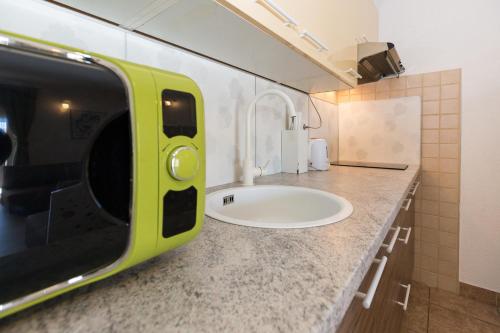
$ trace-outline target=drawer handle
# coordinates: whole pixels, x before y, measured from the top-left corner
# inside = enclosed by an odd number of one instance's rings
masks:
[[[367,293],[357,292],[356,297],[364,299],[363,300],[362,304],[365,309],[369,309],[373,300],[375,293],[386,265],[388,257],[384,256],[380,259],[374,259],[373,262],[378,264],[378,267],[368,290]]]
[[[299,35],[301,38],[306,39],[307,39],[317,46],[318,51],[328,51],[328,49],[322,42],[305,30],[303,30]]]
[[[405,209],[403,210],[408,211],[410,207],[412,200],[411,198],[408,198],[404,200],[401,209]]]
[[[407,231],[406,236],[403,238],[399,238],[399,240],[404,242],[404,244],[407,244],[409,240],[411,234],[412,228],[410,227],[407,228],[403,228],[401,229]]]
[[[398,238],[401,228],[398,226],[395,230],[394,234],[393,235],[389,244],[382,244],[382,247],[385,247],[387,252],[390,253],[391,253]],[[395,228],[391,228],[391,230],[393,229]]]
[[[396,303],[402,306],[404,311],[408,310],[407,309],[408,304],[409,300],[410,292],[411,288],[411,284],[403,285],[405,284],[400,284],[400,286],[406,289],[405,296],[405,298],[404,302],[401,302],[397,301]]]
[[[415,183],[414,186],[411,191],[411,195],[414,196],[415,196],[417,190],[420,184],[420,181],[419,181]]]
[[[298,26],[298,25],[297,21],[288,14],[280,7],[271,0],[254,0],[255,3],[260,4],[264,3],[268,6],[262,6],[267,9],[268,9],[268,7],[272,8],[283,20],[285,26]]]

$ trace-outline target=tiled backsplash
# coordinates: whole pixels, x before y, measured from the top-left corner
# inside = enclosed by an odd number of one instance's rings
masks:
[[[127,34],[127,59],[133,62],[148,65],[186,75],[194,80],[201,89],[204,100],[206,132],[207,162],[207,187],[238,181],[241,176],[242,160],[244,156],[245,124],[248,107],[251,101],[258,92],[271,88],[278,89],[286,93],[292,100],[298,113],[302,113],[303,122],[308,122],[308,95],[210,60],[134,34]],[[263,166],[268,162],[267,171],[271,174],[281,172],[281,131],[286,125],[286,105],[279,97],[271,96],[265,96],[258,102],[252,120],[254,132],[252,136],[256,165]]]
[[[204,100],[205,112],[207,159],[207,187],[238,181],[241,174],[241,162],[244,153],[241,149],[245,135],[244,130],[244,121],[248,106],[258,91],[272,87],[286,92],[294,103],[304,122],[308,121],[309,104],[307,95],[268,81],[247,73],[122,29],[45,2],[35,1],[24,1],[11,4],[11,12],[7,15],[0,14],[0,28],[20,33],[25,35],[74,47],[114,57],[187,75],[195,81],[201,89]],[[256,107],[257,118],[252,121],[257,132],[255,148],[257,164],[263,165],[270,159],[268,172],[273,173],[281,171],[281,129],[285,127],[286,108],[284,103],[276,97],[269,97],[262,100]],[[16,18],[21,16],[25,19],[21,22]]]
[[[363,85],[355,89],[341,91],[337,93],[339,103],[351,101],[395,98],[405,96],[422,96],[422,144],[421,151],[422,185],[417,193],[416,207],[415,248],[415,262],[414,279],[425,283],[430,286],[455,292],[459,291],[458,270],[459,192],[460,172],[460,137],[461,69],[407,76],[379,81],[375,83]]]
[[[368,162],[420,164],[421,154],[421,99],[417,96],[381,100],[359,101],[342,103],[339,107],[339,160],[344,161]]]

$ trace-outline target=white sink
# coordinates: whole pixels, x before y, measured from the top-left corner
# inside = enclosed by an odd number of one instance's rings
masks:
[[[353,211],[351,203],[345,199],[334,194],[318,190],[303,187],[271,185],[260,185],[256,186],[237,187],[220,190],[207,195],[206,202],[206,215],[220,221],[240,225],[264,228],[303,228],[319,226],[338,222],[350,216]]]

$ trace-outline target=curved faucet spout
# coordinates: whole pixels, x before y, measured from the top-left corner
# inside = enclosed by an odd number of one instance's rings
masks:
[[[275,89],[268,89],[257,94],[250,104],[246,116],[246,120],[245,153],[245,158],[243,166],[243,185],[252,185],[255,183],[253,181],[255,176],[259,176],[263,174],[263,168],[255,168],[255,163],[252,157],[251,132],[251,116],[257,102],[263,97],[269,95],[274,95],[282,98],[287,106],[287,116],[291,118],[296,117],[296,113],[294,105],[292,101],[288,95],[279,90]]]

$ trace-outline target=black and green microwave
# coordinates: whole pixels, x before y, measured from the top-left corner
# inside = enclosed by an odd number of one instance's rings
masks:
[[[203,101],[199,88],[192,80],[185,76],[0,31],[0,318],[75,288],[102,279],[189,241],[199,233],[203,221],[205,186],[205,154]]]

